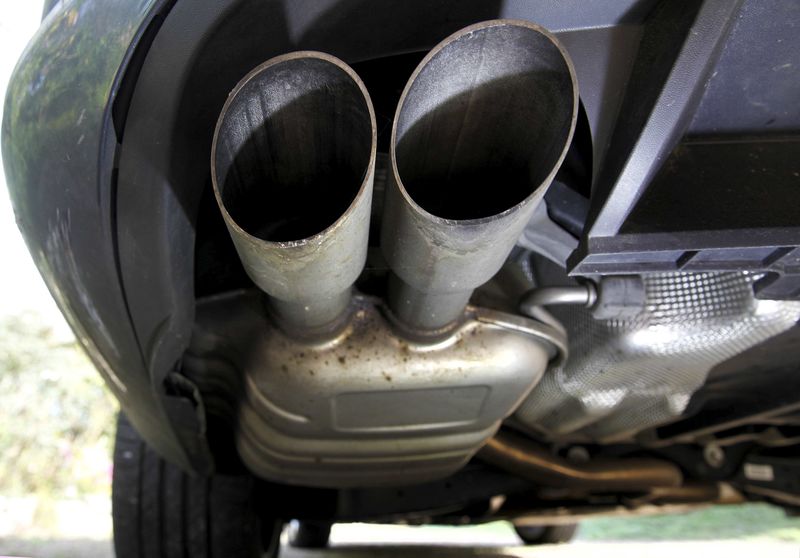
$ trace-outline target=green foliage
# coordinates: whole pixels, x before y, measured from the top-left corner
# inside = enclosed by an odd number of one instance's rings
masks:
[[[113,444],[116,404],[91,364],[74,341],[60,343],[35,315],[0,317],[0,457],[0,496],[15,496],[36,494],[42,497],[65,497],[108,491],[110,476],[110,454]]]

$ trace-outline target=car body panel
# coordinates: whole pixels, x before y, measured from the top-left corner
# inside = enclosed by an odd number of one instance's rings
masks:
[[[167,417],[164,406],[153,388],[130,319],[118,267],[116,247],[116,193],[112,176],[117,139],[110,113],[124,72],[136,45],[160,4],[157,0],[75,1],[62,3],[49,12],[18,63],[11,80],[5,102],[2,141],[4,166],[17,221],[35,262],[55,300],[83,346],[134,423],[157,450],[185,468],[191,463]]]

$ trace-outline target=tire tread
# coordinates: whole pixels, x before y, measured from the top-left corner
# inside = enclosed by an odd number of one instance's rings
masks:
[[[117,558],[255,558],[261,556],[261,540],[260,525],[253,501],[255,481],[250,477],[231,477],[223,476],[201,477],[189,475],[162,459],[146,445],[125,417],[121,413],[118,420],[114,459],[114,472],[112,484],[112,509],[115,554]]]

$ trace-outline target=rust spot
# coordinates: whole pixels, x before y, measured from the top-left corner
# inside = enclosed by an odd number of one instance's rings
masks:
[[[382,373],[387,382],[392,382],[392,376],[388,373],[384,371]]]
[[[308,371],[309,375],[314,376],[315,374],[314,370],[310,369]]]
[[[282,371],[288,373],[288,368],[286,364],[282,364],[281,367]]]
[[[344,356],[340,356],[339,355],[338,360],[343,366],[346,362],[346,357]]]

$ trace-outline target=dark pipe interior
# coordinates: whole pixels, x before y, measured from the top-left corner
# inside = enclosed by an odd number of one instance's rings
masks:
[[[404,187],[417,204],[430,213],[439,217],[458,220],[488,217],[502,212],[523,201],[537,189],[552,170],[567,141],[573,115],[573,86],[568,65],[558,47],[542,34],[525,26],[499,25],[476,30],[458,38],[439,51],[418,74],[403,103],[397,124],[396,159],[399,174]]]
[[[228,106],[219,129],[215,154],[215,173],[223,204],[234,221],[249,234],[268,241],[290,241],[308,238],[332,225],[349,207],[359,190],[369,164],[372,139],[372,127],[366,99],[356,83],[345,71],[328,61],[315,58],[300,58],[280,62],[265,68],[249,80],[238,92]]]

